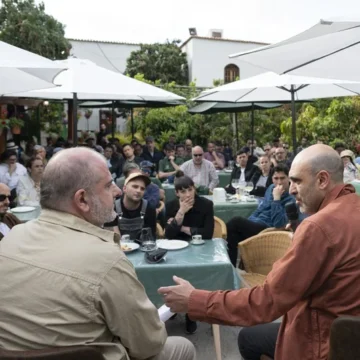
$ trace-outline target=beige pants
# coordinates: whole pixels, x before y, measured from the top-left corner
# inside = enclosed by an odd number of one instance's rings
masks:
[[[194,345],[190,341],[185,338],[181,337],[177,337],[168,337],[164,346],[161,352],[157,355],[148,360],[196,360],[196,351]]]

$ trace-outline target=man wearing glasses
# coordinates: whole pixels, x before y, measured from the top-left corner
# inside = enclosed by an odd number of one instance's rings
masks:
[[[9,187],[7,185],[0,183],[0,242],[3,237],[9,233],[12,227],[16,225],[21,223],[21,222],[17,217],[12,214],[7,212],[9,208],[11,195]]]
[[[181,165],[180,169],[184,172],[185,175],[189,177],[194,181],[195,185],[209,189],[211,191],[218,185],[219,181],[216,171],[215,167],[212,162],[207,160],[203,158],[204,153],[202,147],[196,145],[192,150],[192,160],[190,160]]]

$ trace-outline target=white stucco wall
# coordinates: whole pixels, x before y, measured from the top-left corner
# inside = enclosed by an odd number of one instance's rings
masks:
[[[78,58],[86,59],[90,60],[94,62],[99,66],[106,68],[110,70],[119,72],[124,73],[126,68],[126,59],[130,56],[131,52],[140,49],[140,45],[125,44],[117,43],[111,43],[87,41],[70,40],[72,47],[71,51],[71,55],[75,56]]]
[[[265,71],[249,64],[242,62],[237,59],[230,59],[228,55],[262,46],[262,45],[229,41],[193,38],[183,47],[183,51],[187,52],[189,67],[191,69],[189,72],[189,81],[196,81],[196,86],[213,86],[213,79],[224,79],[224,67],[229,64],[234,64],[238,66],[240,70],[240,79],[244,79],[261,73]]]

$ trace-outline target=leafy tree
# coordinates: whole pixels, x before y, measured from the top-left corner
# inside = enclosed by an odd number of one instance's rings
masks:
[[[64,25],[59,22],[53,17],[45,13],[45,7],[43,3],[36,5],[34,0],[1,0],[0,15],[0,40],[48,58],[53,60],[58,59],[67,59],[71,46],[69,42],[65,37]],[[51,104],[46,110],[40,109],[41,129],[49,129],[49,132],[60,131],[62,124],[61,117],[57,115],[63,111],[63,104]],[[40,127],[36,124],[37,120],[37,113],[35,110],[28,128],[28,134],[39,137],[39,131]]]
[[[127,60],[126,74],[132,77],[139,73],[144,75],[145,79],[149,80],[153,82],[160,81],[165,84],[175,81],[178,85],[186,85],[188,82],[188,68],[186,54],[178,47],[179,40],[172,40],[174,41],[163,44],[159,43],[151,44],[141,44],[140,49],[132,52]]]

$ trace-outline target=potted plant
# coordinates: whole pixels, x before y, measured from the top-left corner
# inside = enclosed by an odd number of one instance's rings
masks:
[[[2,134],[3,130],[3,129],[7,129],[11,128],[9,126],[9,120],[7,119],[0,119],[0,135]]]
[[[24,121],[21,119],[16,117],[12,117],[8,120],[9,122],[9,126],[11,129],[13,134],[19,134],[21,133],[21,129],[24,125]]]
[[[86,111],[85,109],[84,115],[87,120],[89,120],[89,119],[92,115],[93,112],[92,109],[87,109]]]

